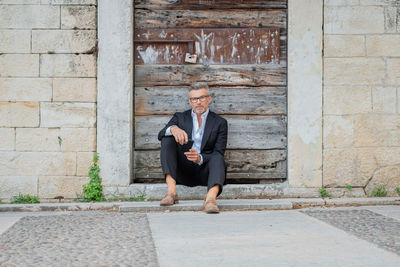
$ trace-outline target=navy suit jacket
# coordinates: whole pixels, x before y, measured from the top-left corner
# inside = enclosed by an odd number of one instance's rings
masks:
[[[213,112],[209,110],[209,113],[207,117],[203,136],[202,141],[200,154],[202,155],[203,159],[203,164],[209,161],[209,160],[213,154],[218,153],[224,157],[224,154],[226,149],[227,143],[228,127],[227,120]],[[165,135],[166,129],[172,125],[176,125],[183,130],[188,134],[189,139],[192,139],[193,120],[191,114],[192,110],[190,109],[183,112],[176,112],[174,115],[164,128],[159,132],[158,137],[159,142]]]

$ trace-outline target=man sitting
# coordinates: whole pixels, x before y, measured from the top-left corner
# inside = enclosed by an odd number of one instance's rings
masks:
[[[218,213],[219,209],[216,203],[216,199],[222,192],[223,185],[226,185],[226,164],[224,160],[224,155],[227,143],[228,126],[226,120],[215,113],[209,110],[208,106],[211,102],[212,98],[209,93],[209,89],[207,83],[199,83],[189,87],[189,102],[192,108],[183,112],[176,112],[169,122],[158,134],[158,138],[161,142],[161,164],[168,188],[164,198],[160,202],[161,206],[172,205],[178,202],[178,196],[176,190],[176,184],[180,184],[192,187],[200,185],[207,186],[208,190],[206,197],[203,203],[203,211],[210,213]],[[191,139],[194,141],[192,148],[188,152],[183,152],[180,147]]]

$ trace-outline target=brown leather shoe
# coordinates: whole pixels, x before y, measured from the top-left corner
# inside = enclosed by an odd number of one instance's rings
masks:
[[[164,197],[160,202],[160,206],[167,206],[175,204],[178,204],[179,202],[177,193],[173,194],[170,194],[167,192]]]
[[[219,213],[219,209],[217,205],[216,204],[216,200],[211,200],[205,201],[204,199],[203,210],[204,212],[209,213]]]

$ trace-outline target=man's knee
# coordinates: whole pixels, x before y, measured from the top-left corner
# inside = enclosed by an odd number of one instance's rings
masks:
[[[220,155],[222,154],[216,153],[212,155],[211,156],[209,159],[208,163],[211,163],[213,165],[219,165],[223,166],[225,165],[224,156]]]
[[[161,139],[161,146],[162,148],[166,148],[170,149],[172,148],[176,148],[176,142],[173,136],[166,136]]]

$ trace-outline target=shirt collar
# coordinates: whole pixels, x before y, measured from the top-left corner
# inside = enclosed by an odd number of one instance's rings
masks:
[[[206,118],[209,112],[209,108],[207,108],[207,109],[201,116],[202,119]],[[192,117],[196,117],[197,119],[197,116],[193,109],[192,109],[191,113]]]

